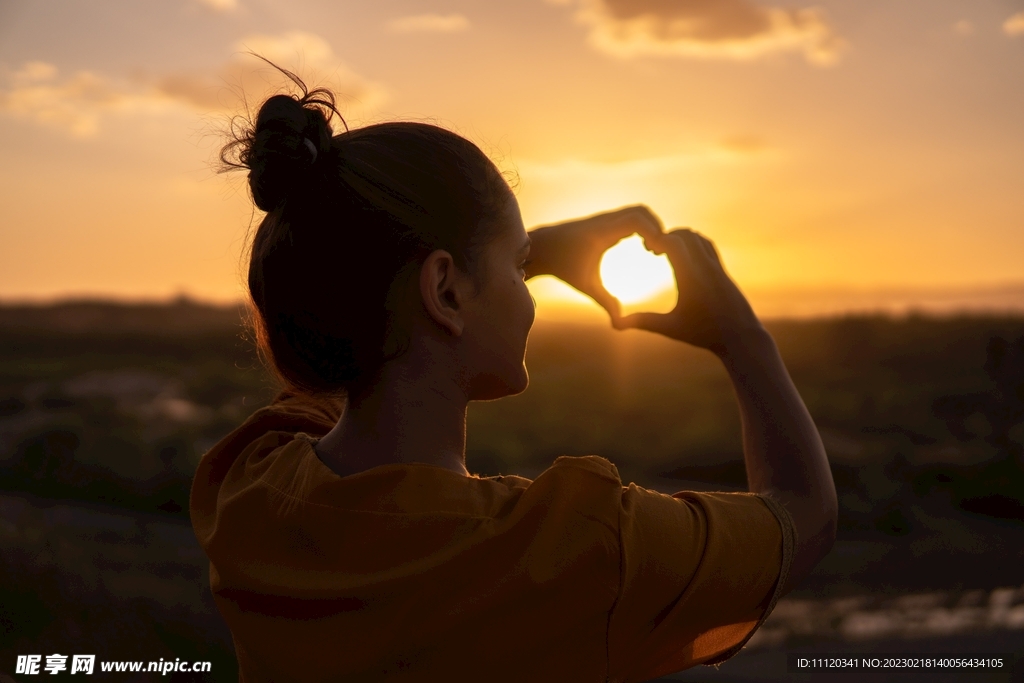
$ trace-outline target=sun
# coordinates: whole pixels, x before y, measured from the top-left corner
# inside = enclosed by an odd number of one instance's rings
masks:
[[[674,287],[674,276],[667,256],[653,254],[647,251],[640,236],[634,235],[622,240],[603,254],[599,267],[600,277],[607,291],[625,305],[644,303]]]

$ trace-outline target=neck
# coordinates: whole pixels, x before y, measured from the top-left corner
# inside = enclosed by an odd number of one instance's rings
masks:
[[[316,450],[321,460],[339,476],[344,476],[385,464],[422,463],[444,467],[466,476],[465,458],[467,398],[465,392],[445,373],[425,371],[426,365],[408,361],[399,365],[393,363],[386,366],[372,393],[347,406],[341,419],[333,429],[318,442]]]

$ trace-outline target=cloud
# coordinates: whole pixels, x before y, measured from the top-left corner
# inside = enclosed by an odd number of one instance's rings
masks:
[[[442,33],[449,33],[467,30],[470,26],[468,19],[460,14],[441,15],[435,14],[418,15],[401,17],[392,20],[386,25],[389,31],[397,33],[412,33],[419,32]]]
[[[801,52],[810,63],[828,65],[835,62],[845,44],[816,8],[788,9],[760,6],[749,0],[551,0],[576,7],[575,20],[591,29],[587,40],[596,48],[614,56],[625,58],[646,55],[746,60],[782,52]]]
[[[721,139],[718,143],[719,148],[729,153],[744,155],[755,154],[763,152],[770,147],[763,138],[756,135],[743,133],[734,135]]]
[[[88,71],[81,71],[69,76],[61,77],[54,65],[39,61],[27,62],[7,78],[8,87],[0,89],[0,110],[15,117],[63,129],[74,137],[89,137],[96,134],[103,115],[144,112],[153,113],[165,110],[174,105],[169,99],[156,93],[136,89],[131,84],[110,79]]]
[[[239,4],[238,0],[198,0],[200,3],[208,8],[221,13],[227,13],[235,11],[239,8]]]
[[[953,23],[953,31],[959,35],[964,36],[969,36],[975,34],[975,28],[972,22],[965,20],[961,20]]]
[[[1006,34],[1010,36],[1024,35],[1024,12],[1019,12],[1006,19],[1003,25],[1003,29]]]
[[[353,72],[338,59],[328,42],[313,33],[292,32],[279,36],[255,35],[238,42],[234,55],[218,68],[205,72],[163,74],[124,80],[84,70],[63,76],[56,66],[42,61],[27,62],[18,70],[0,77],[0,112],[18,118],[61,129],[73,137],[86,138],[98,134],[104,120],[114,116],[133,115],[157,116],[177,111],[193,117],[198,113],[241,113],[246,106],[253,106],[288,84],[285,78],[264,62],[244,53],[250,50],[298,73],[310,87],[321,85],[331,88],[338,96],[341,113],[370,110],[382,104],[389,96],[385,87]]]
[[[157,87],[164,94],[207,111],[237,111],[248,104],[255,104],[287,84],[283,76],[269,65],[247,53],[252,52],[298,74],[310,88],[320,86],[327,87],[336,93],[343,108],[374,109],[388,99],[387,89],[381,84],[359,75],[342,62],[325,39],[315,34],[299,31],[292,31],[281,35],[252,35],[236,42],[234,56],[216,72],[167,74],[158,80]]]

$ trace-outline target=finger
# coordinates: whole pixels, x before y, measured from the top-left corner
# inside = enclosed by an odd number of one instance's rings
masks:
[[[671,321],[667,314],[646,312],[640,312],[617,318],[612,321],[615,329],[641,329],[666,335],[670,334],[671,330]]]
[[[690,235],[694,233],[692,229],[688,227],[678,227],[680,228],[675,228],[666,233],[665,232],[665,236],[671,236],[676,237],[681,239]]]
[[[643,205],[634,205],[617,210],[604,215],[601,224],[603,234],[609,239],[613,238],[617,240],[635,233],[640,234],[642,238],[654,238],[664,234],[664,228],[659,218],[647,207]]]
[[[636,232],[641,235],[645,239],[649,237],[654,238],[664,235],[664,227],[660,219],[650,208],[645,205],[637,205],[630,208],[630,212],[638,222]]]
[[[701,246],[705,253],[710,257],[712,261],[721,264],[721,258],[713,242],[706,237],[698,233],[696,233],[700,240]]]
[[[614,321],[621,316],[621,304],[619,300],[605,290],[602,288],[591,293],[590,296],[609,313],[610,317]]]
[[[681,232],[690,231],[690,228],[682,227],[684,228],[676,228],[668,232],[660,232],[643,236],[644,245],[647,250],[655,254],[660,255],[666,253],[667,238],[671,235],[678,233],[677,236],[681,236]]]
[[[678,228],[667,233],[660,243],[664,252],[668,257],[676,277],[677,287],[683,284],[680,280],[680,275],[687,279],[696,275],[700,266],[698,255],[695,251],[696,247],[694,242],[695,234],[688,228]]]
[[[688,247],[695,274],[699,273],[701,277],[707,277],[712,275],[720,269],[717,254],[707,238],[696,231],[688,230],[680,233],[683,241]]]
[[[702,235],[698,235],[700,240],[701,248],[706,257],[706,265],[717,275],[724,274],[729,277],[719,253],[713,242]]]

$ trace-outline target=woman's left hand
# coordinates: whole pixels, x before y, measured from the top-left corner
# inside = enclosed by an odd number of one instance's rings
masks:
[[[555,276],[593,299],[606,310],[614,321],[621,316],[621,303],[606,290],[600,278],[599,265],[604,253],[622,239],[635,233],[640,234],[646,246],[648,238],[659,239],[665,231],[659,218],[645,205],[636,205],[563,223],[537,228],[529,231],[532,243],[526,277],[547,274]]]

